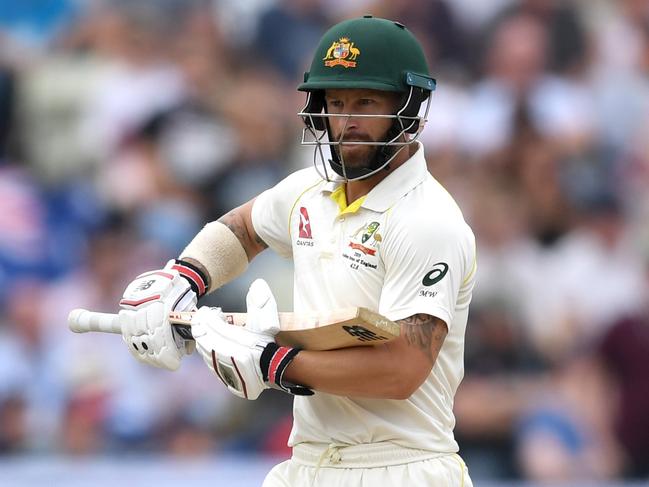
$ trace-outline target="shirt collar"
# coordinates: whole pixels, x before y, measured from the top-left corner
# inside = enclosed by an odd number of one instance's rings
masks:
[[[412,156],[378,184],[365,196],[361,206],[367,209],[378,212],[384,212],[392,206],[403,196],[419,184],[427,177],[428,173],[427,165],[425,159],[423,145],[417,141],[418,148],[413,156]],[[325,183],[321,190],[323,192],[332,193],[341,185],[343,181],[339,179]]]

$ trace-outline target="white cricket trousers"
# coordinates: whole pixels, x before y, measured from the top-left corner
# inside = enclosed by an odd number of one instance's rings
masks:
[[[313,444],[299,444],[294,447],[292,458],[277,465],[266,476],[263,487],[427,487],[472,487],[473,485],[464,462],[459,455],[447,453],[442,454],[426,451],[400,447],[388,442],[347,446],[339,445]]]

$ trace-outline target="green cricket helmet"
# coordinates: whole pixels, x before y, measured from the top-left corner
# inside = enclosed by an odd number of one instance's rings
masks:
[[[307,92],[306,105],[299,114],[305,124],[301,144],[314,146],[314,162],[322,177],[329,180],[322,150],[323,145],[330,147],[331,157],[329,164],[335,172],[347,180],[364,179],[387,167],[399,151],[418,138],[424,126],[430,103],[430,95],[436,86],[436,81],[430,75],[427,63],[421,46],[412,33],[400,23],[367,15],[363,17],[344,21],[330,28],[323,36],[316,50],[310,69],[304,76],[304,82],[298,86],[298,90]],[[402,101],[396,113],[377,115],[341,114],[328,114],[324,95],[326,89],[350,89],[354,88],[379,90],[402,93]],[[337,140],[333,140],[329,125],[329,117],[346,117],[348,121],[351,116],[390,118],[394,121],[384,141],[373,142],[361,141],[342,141],[344,131]],[[358,144],[380,146],[380,153],[367,167],[359,168],[346,167],[338,147],[345,144]],[[325,174],[318,169],[317,158],[319,154]],[[427,101],[424,116],[419,115],[423,101]]]

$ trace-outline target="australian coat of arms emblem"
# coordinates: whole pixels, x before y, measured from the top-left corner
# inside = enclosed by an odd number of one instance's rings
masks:
[[[330,67],[341,65],[347,68],[351,68],[356,67],[356,58],[360,55],[360,51],[348,37],[341,37],[338,41],[334,41],[328,49],[324,58],[323,59],[325,66]]]

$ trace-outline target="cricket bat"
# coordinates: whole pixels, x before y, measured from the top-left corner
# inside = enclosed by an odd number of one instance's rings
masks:
[[[400,328],[398,324],[377,313],[361,307],[342,309],[326,313],[303,314],[286,312],[279,312],[280,331],[276,337],[277,343],[283,346],[299,347],[306,350],[331,350],[356,346],[365,346],[383,343],[399,336]],[[79,333],[95,331],[113,333],[122,333],[117,314],[93,312],[83,309],[74,309],[69,313],[68,324],[71,331]],[[186,340],[192,340],[191,329],[194,312],[171,312],[168,320],[181,337]],[[224,313],[226,321],[234,326],[246,326],[246,313]]]

